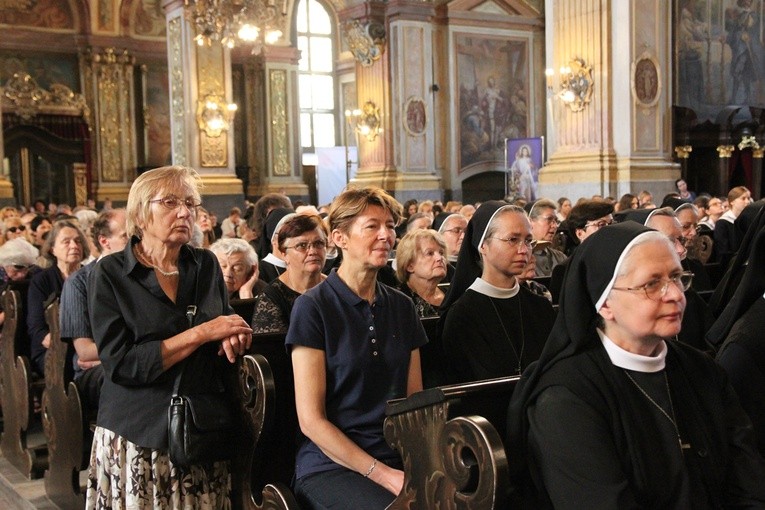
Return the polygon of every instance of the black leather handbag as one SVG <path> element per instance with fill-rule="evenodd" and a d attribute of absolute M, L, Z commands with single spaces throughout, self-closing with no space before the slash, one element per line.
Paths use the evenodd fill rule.
<path fill-rule="evenodd" d="M 225 393 L 182 394 L 180 390 L 182 378 L 191 358 L 187 358 L 174 383 L 173 394 L 168 411 L 168 447 L 170 459 L 174 465 L 184 468 L 198 464 L 204 464 L 231 459 L 233 451 L 232 447 L 235 423 L 230 400 Z M 190 328 L 193 324 L 193 318 L 196 313 L 196 306 L 191 305 L 187 310 Z"/>

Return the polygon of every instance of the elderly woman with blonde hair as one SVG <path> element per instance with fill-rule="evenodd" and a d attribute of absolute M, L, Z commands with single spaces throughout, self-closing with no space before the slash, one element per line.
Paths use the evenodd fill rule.
<path fill-rule="evenodd" d="M 413 299 L 419 318 L 436 317 L 440 314 L 438 309 L 443 301 L 445 293 L 439 288 L 439 284 L 446 275 L 446 245 L 442 237 L 435 230 L 425 229 L 420 229 L 409 232 L 402 238 L 397 246 L 396 255 L 396 276 L 401 283 L 400 290 Z"/>
<path fill-rule="evenodd" d="M 101 259 L 89 279 L 88 298 L 94 337 L 105 374 L 90 460 L 86 508 L 177 508 L 230 509 L 230 463 L 224 450 L 190 463 L 176 462 L 168 452 L 168 406 L 178 390 L 234 406 L 229 385 L 236 357 L 251 346 L 251 328 L 229 307 L 228 292 L 217 259 L 210 251 L 189 246 L 200 195 L 201 178 L 194 169 L 174 165 L 144 172 L 132 183 L 127 202 L 127 233 L 132 237 L 123 251 Z"/>

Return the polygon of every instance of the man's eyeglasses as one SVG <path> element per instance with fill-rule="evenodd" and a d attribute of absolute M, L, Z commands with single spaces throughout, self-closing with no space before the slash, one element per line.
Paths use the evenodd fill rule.
<path fill-rule="evenodd" d="M 491 237 L 488 239 L 494 239 L 502 241 L 506 243 L 512 247 L 516 248 L 523 244 L 530 250 L 533 250 L 536 245 L 537 245 L 537 241 L 529 238 L 525 239 L 520 237 L 502 238 L 496 237 Z"/>
<path fill-rule="evenodd" d="M 613 220 L 601 220 L 596 222 L 590 221 L 591 222 L 586 222 L 584 228 L 585 229 L 592 227 L 596 227 L 598 230 L 610 225 L 614 224 Z"/>
<path fill-rule="evenodd" d="M 149 203 L 160 203 L 168 209 L 173 210 L 179 208 L 182 204 L 190 210 L 190 211 L 195 212 L 198 207 L 201 206 L 201 202 L 197 202 L 193 197 L 188 197 L 184 199 L 179 198 L 171 195 L 171 196 L 164 197 L 159 199 L 150 200 Z"/>
<path fill-rule="evenodd" d="M 309 248 L 312 248 L 317 251 L 325 250 L 327 246 L 327 242 L 323 240 L 317 240 L 312 242 L 300 242 L 295 244 L 291 246 L 286 246 L 283 250 L 293 249 L 300 253 L 305 253 L 309 251 Z"/>
<path fill-rule="evenodd" d="M 454 228 L 450 229 L 446 229 L 442 232 L 444 233 L 448 232 L 453 234 L 457 236 L 461 235 L 466 232 L 466 228 L 456 227 Z"/>
<path fill-rule="evenodd" d="M 10 227 L 7 230 L 8 232 L 15 233 L 18 231 L 20 232 L 24 232 L 26 230 L 26 226 L 22 225 L 17 227 L 16 226 Z"/>
<path fill-rule="evenodd" d="M 657 301 L 661 300 L 665 296 L 670 284 L 674 285 L 683 292 L 687 291 L 691 286 L 694 275 L 692 272 L 683 272 L 669 277 L 669 279 L 654 279 L 641 286 L 633 287 L 613 287 L 612 290 L 629 291 L 644 291 L 646 296 L 650 299 Z"/>

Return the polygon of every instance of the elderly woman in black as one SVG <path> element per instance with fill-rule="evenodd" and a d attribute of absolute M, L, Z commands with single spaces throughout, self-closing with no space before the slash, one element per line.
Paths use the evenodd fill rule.
<path fill-rule="evenodd" d="M 765 504 L 765 465 L 755 450 L 750 423 L 721 368 L 707 356 L 682 343 L 670 340 L 680 331 L 685 305 L 684 291 L 690 286 L 692 275 L 684 272 L 673 246 L 666 236 L 630 221 L 600 229 L 577 248 L 567 273 L 556 323 L 538 363 L 524 374 L 512 397 L 508 419 L 508 458 L 528 460 L 527 477 L 516 462 L 517 483 L 526 488 L 529 508 L 763 508 Z"/>
<path fill-rule="evenodd" d="M 296 214 L 290 216 L 281 226 L 277 235 L 276 245 L 280 255 L 286 264 L 286 269 L 264 289 L 258 297 L 252 320 L 253 332 L 257 334 L 287 331 L 292 307 L 296 299 L 306 291 L 322 282 L 326 277 L 322 272 L 325 263 L 328 240 L 327 228 L 319 216 Z"/>
<path fill-rule="evenodd" d="M 65 280 L 81 267 L 82 261 L 89 256 L 88 244 L 83 233 L 76 224 L 67 220 L 62 220 L 55 223 L 44 244 L 40 254 L 53 265 L 32 276 L 28 293 L 27 326 L 30 339 L 31 360 L 34 367 L 40 374 L 44 375 L 45 354 L 50 344 L 50 331 L 45 318 L 45 308 L 44 303 L 54 296 L 60 296 Z"/>
<path fill-rule="evenodd" d="M 91 456 L 86 508 L 137 508 L 145 505 L 157 508 L 230 508 L 230 481 L 228 461 L 219 459 L 183 468 L 174 464 L 168 456 L 168 409 L 176 378 L 182 369 L 186 375 L 180 383 L 184 391 L 206 394 L 218 399 L 226 399 L 226 375 L 237 355 L 242 354 L 251 344 L 251 329 L 241 317 L 233 315 L 228 303 L 228 293 L 215 256 L 209 251 L 188 246 L 199 202 L 200 177 L 190 168 L 174 166 L 151 170 L 139 176 L 132 185 L 127 202 L 127 232 L 132 237 L 125 250 L 102 259 L 93 271 L 88 288 L 89 307 L 94 337 L 105 374 Z"/>

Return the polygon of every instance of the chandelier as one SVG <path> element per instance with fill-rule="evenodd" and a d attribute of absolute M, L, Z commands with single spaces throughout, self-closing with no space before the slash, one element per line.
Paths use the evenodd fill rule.
<path fill-rule="evenodd" d="M 247 43 L 256 43 L 262 34 L 264 44 L 274 44 L 282 37 L 283 33 L 280 28 L 287 13 L 287 0 L 248 0 L 184 0 L 184 10 L 186 18 L 194 27 L 196 34 L 194 40 L 201 46 L 205 45 L 210 46 L 214 40 L 230 48 L 234 48 L 237 39 Z"/>

